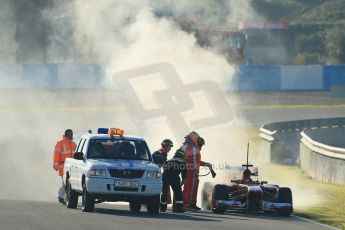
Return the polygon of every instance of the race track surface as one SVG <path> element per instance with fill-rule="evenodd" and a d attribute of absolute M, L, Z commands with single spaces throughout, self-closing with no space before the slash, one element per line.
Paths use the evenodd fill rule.
<path fill-rule="evenodd" d="M 170 212 L 155 216 L 148 216 L 146 212 L 130 213 L 127 206 L 110 204 L 98 204 L 94 213 L 82 213 L 79 206 L 77 210 L 71 210 L 55 202 L 60 179 L 52 168 L 52 162 L 54 146 L 66 128 L 73 128 L 76 133 L 99 127 L 107 127 L 118 126 L 123 127 L 133 133 L 147 137 L 151 126 L 146 124 L 146 131 L 143 125 L 132 118 L 115 92 L 87 91 L 72 91 L 2 91 L 0 105 L 0 144 L 1 148 L 0 175 L 0 230 L 35 229 L 84 229 L 124 229 L 128 230 L 163 229 L 213 229 L 251 229 L 255 230 L 264 229 L 295 229 L 328 229 L 327 227 L 304 221 L 296 217 L 283 218 L 275 215 L 244 215 L 236 213 L 227 213 L 223 215 L 215 215 L 209 212 L 176 214 Z M 334 99 L 325 93 L 313 92 L 305 93 L 273 93 L 247 94 L 235 95 L 239 102 L 233 107 L 236 112 L 234 126 L 239 128 L 252 127 L 258 128 L 265 123 L 278 121 L 345 116 L 345 99 Z M 208 134 L 207 145 L 204 151 L 204 157 L 211 156 L 214 163 L 215 154 L 219 153 L 219 159 L 235 159 L 238 155 L 238 162 L 242 162 L 245 156 L 227 150 L 225 144 L 236 149 L 240 146 L 234 138 L 234 143 L 229 142 L 233 137 L 228 130 L 213 131 Z M 148 139 L 151 151 L 158 147 L 162 137 L 172 135 L 171 133 L 159 133 L 156 142 Z M 212 145 L 217 147 L 221 150 L 208 154 L 207 148 L 212 149 Z M 230 101 L 233 96 L 229 95 Z"/>
<path fill-rule="evenodd" d="M 207 230 L 230 229 L 245 230 L 250 229 L 261 230 L 273 230 L 277 229 L 284 230 L 312 230 L 331 229 L 326 226 L 310 223 L 293 216 L 289 217 L 281 217 L 271 214 L 251 214 L 247 215 L 235 213 L 226 213 L 222 215 L 217 215 L 210 212 L 187 212 L 183 214 L 174 214 L 170 210 L 157 216 L 151 216 L 145 213 L 146 210 L 136 213 L 131 213 L 127 205 L 107 204 L 98 204 L 94 213 L 84 213 L 80 210 L 80 206 L 76 209 L 68 209 L 64 206 L 58 203 L 40 202 L 16 201 L 0 200 L 0 229 L 13 230 L 23 229 L 28 230 L 42 230 L 46 229 L 55 230 L 68 229 L 79 230 L 89 230 L 100 229 L 104 230 L 111 229 L 141 230 L 170 229 L 190 229 Z"/>

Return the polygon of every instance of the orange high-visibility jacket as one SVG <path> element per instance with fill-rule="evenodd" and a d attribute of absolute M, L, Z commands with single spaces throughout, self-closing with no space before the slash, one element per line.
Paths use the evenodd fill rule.
<path fill-rule="evenodd" d="M 62 176 L 63 176 L 63 171 L 64 163 L 66 158 L 71 158 L 75 155 L 74 154 L 76 147 L 76 143 L 66 138 L 68 137 L 63 136 L 63 139 L 57 142 L 55 146 L 54 155 L 54 162 L 53 166 L 54 170 L 59 170 L 59 175 Z"/>

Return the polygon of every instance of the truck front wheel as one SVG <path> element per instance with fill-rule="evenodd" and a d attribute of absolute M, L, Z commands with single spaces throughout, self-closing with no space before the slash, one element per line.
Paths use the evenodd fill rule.
<path fill-rule="evenodd" d="M 157 197 L 153 197 L 150 199 L 149 200 L 147 204 L 147 213 L 150 215 L 157 215 L 159 214 L 160 204 L 160 196 L 155 196 Z"/>
<path fill-rule="evenodd" d="M 130 201 L 129 203 L 130 211 L 135 212 L 139 212 L 141 209 L 141 203 L 137 201 Z"/>
<path fill-rule="evenodd" d="M 89 193 L 88 192 L 86 188 L 86 184 L 84 182 L 83 186 L 82 203 L 82 211 L 85 212 L 93 212 L 95 204 L 95 201 L 92 195 Z"/>

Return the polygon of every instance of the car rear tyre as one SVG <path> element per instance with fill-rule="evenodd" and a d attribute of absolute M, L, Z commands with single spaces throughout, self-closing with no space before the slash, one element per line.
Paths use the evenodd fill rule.
<path fill-rule="evenodd" d="M 212 210 L 213 212 L 218 214 L 222 214 L 226 211 L 226 207 L 220 207 L 217 203 L 216 205 L 216 200 L 221 200 L 225 201 L 229 200 L 229 194 L 228 187 L 225 185 L 215 185 L 213 189 L 212 198 Z"/>
<path fill-rule="evenodd" d="M 130 201 L 129 203 L 130 211 L 135 212 L 139 212 L 141 209 L 142 204 L 140 202 L 136 201 Z"/>
<path fill-rule="evenodd" d="M 72 189 L 71 184 L 69 180 L 68 179 L 66 183 L 65 200 L 67 208 L 74 209 L 77 207 L 78 201 L 78 196 L 75 190 Z"/>
<path fill-rule="evenodd" d="M 95 204 L 95 201 L 92 195 L 89 193 L 88 192 L 86 188 L 86 184 L 84 182 L 83 186 L 82 203 L 82 211 L 85 212 L 93 212 Z"/>
<path fill-rule="evenodd" d="M 157 215 L 159 214 L 160 204 L 160 196 L 155 196 L 157 197 L 154 197 L 150 199 L 149 200 L 147 204 L 147 213 L 150 215 Z"/>

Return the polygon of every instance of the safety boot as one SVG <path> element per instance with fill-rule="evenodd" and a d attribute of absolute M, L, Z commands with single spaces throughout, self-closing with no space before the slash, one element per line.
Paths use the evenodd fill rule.
<path fill-rule="evenodd" d="M 66 199 L 62 198 L 59 197 L 58 199 L 59 203 L 63 204 L 64 206 L 66 204 L 65 200 Z"/>
<path fill-rule="evenodd" d="M 199 211 L 202 209 L 195 204 L 192 205 L 190 205 L 190 206 L 186 208 L 186 210 L 195 211 Z"/>
<path fill-rule="evenodd" d="M 173 204 L 172 211 L 177 213 L 181 213 L 185 212 L 183 205 L 184 204 Z"/>
<path fill-rule="evenodd" d="M 166 212 L 167 206 L 167 204 L 160 204 L 160 212 Z"/>

